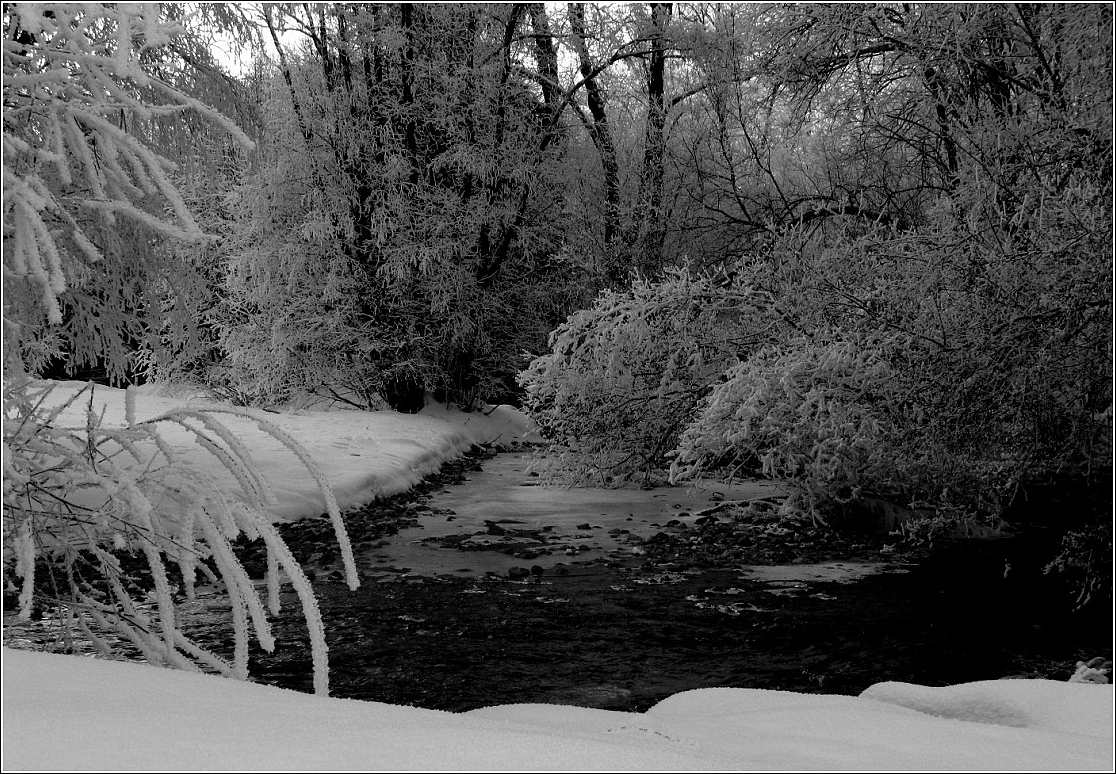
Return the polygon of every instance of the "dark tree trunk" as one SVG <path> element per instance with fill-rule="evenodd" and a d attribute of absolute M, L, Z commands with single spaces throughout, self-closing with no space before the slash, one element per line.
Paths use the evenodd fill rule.
<path fill-rule="evenodd" d="M 648 84 L 648 104 L 643 165 L 640 183 L 638 220 L 639 230 L 633 248 L 634 266 L 646 276 L 654 276 L 662 270 L 662 244 L 664 236 L 662 203 L 664 170 L 666 109 L 664 96 L 665 82 L 666 45 L 664 35 L 672 13 L 672 5 L 668 3 L 651 3 L 652 26 Z"/>
<path fill-rule="evenodd" d="M 605 180 L 605 214 L 604 233 L 605 255 L 605 283 L 612 286 L 619 286 L 626 278 L 626 262 L 622 251 L 619 169 L 616 153 L 606 113 L 604 96 L 595 79 L 593 64 L 585 40 L 585 3 L 570 3 L 567 10 L 572 32 L 571 39 L 578 56 L 580 69 L 586 91 L 587 104 L 592 120 L 586 127 L 600 157 Z"/>
<path fill-rule="evenodd" d="M 482 288 L 490 287 L 508 256 L 508 252 L 522 220 L 522 207 L 518 207 L 514 222 L 502 226 L 486 222 L 481 225 L 478 237 L 476 250 L 479 258 L 475 275 L 478 282 Z M 497 150 L 502 146 L 507 129 L 508 85 L 513 66 L 511 49 L 516 29 L 525 9 L 522 4 L 513 4 L 505 24 L 501 48 L 502 64 L 499 86 L 494 139 Z M 507 195 L 505 177 L 497 176 L 487 194 L 490 200 L 501 200 Z M 525 197 L 521 193 L 520 200 L 526 205 Z"/>
<path fill-rule="evenodd" d="M 382 396 L 393 410 L 403 413 L 418 413 L 425 405 L 426 388 L 411 377 L 400 376 L 388 381 L 381 386 L 380 391 Z"/>
<path fill-rule="evenodd" d="M 419 156 L 417 137 L 417 128 L 414 112 L 414 83 L 415 35 L 412 3 L 401 3 L 401 25 L 405 40 L 401 58 L 400 103 L 404 118 L 404 130 L 405 144 L 411 169 L 410 183 L 413 187 L 419 183 Z"/>
<path fill-rule="evenodd" d="M 544 3 L 532 3 L 529 8 L 535 40 L 537 68 L 540 76 L 544 103 L 548 113 L 547 117 L 553 121 L 556 112 L 560 110 L 560 89 L 558 66 L 558 57 Z"/>

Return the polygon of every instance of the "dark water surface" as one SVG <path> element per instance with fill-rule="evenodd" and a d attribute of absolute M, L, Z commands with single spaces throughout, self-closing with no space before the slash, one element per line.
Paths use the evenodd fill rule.
<path fill-rule="evenodd" d="M 1041 570 L 1058 551 L 1057 539 L 1036 529 L 1012 538 L 941 543 L 931 552 L 908 553 L 880 538 L 849 537 L 803 525 L 787 529 L 779 520 L 741 522 L 725 512 L 707 514 L 663 491 L 665 516 L 649 511 L 591 512 L 583 524 L 567 517 L 551 526 L 544 515 L 518 521 L 446 510 L 440 503 L 456 503 L 481 479 L 478 460 L 458 461 L 411 493 L 345 515 L 364 577 L 361 589 L 351 593 L 338 576 L 333 538 L 327 523 L 303 522 L 284 528 L 284 538 L 312 576 L 327 630 L 333 696 L 457 711 L 502 704 L 541 702 L 640 711 L 679 691 L 707 687 L 746 687 L 804 692 L 856 694 L 876 682 L 894 680 L 933 686 L 1004 677 L 1068 679 L 1076 661 L 1113 653 L 1111 609 L 1072 613 L 1072 591 Z M 284 591 L 283 615 L 273 624 L 278 644 L 275 653 L 253 652 L 250 670 L 254 681 L 311 691 L 310 651 L 300 609 L 293 592 Z M 208 597 L 209 614 L 197 616 L 186 631 L 217 652 L 230 652 L 228 617 L 218 597 Z M 246 546 L 240 556 L 252 573 L 263 571 L 260 549 Z M 5 617 L 5 644 L 12 644 L 24 634 Z M 438 553 L 428 568 L 420 566 L 427 549 Z M 446 524 L 461 525 L 460 535 L 446 535 Z M 414 566 L 392 566 L 402 557 Z"/>
<path fill-rule="evenodd" d="M 1070 613 L 1064 589 L 1051 585 L 1029 553 L 1036 549 L 1018 539 L 958 542 L 909 565 L 890 565 L 887 571 L 848 582 L 763 581 L 733 569 L 666 569 L 638 558 L 568 565 L 565 575 L 550 573 L 517 581 L 505 577 L 467 578 L 399 573 L 394 579 L 368 583 L 354 593 L 337 581 L 315 583 L 328 633 L 333 696 L 459 711 L 496 704 L 543 702 L 638 711 L 682 690 L 721 686 L 852 694 L 886 679 L 936 686 L 1012 676 L 1068 679 L 1075 661 L 1112 653 L 1111 617 Z M 309 656 L 304 626 L 293 613 L 276 627 L 279 646 L 275 654 L 256 653 L 251 667 L 256 680 L 310 691 Z"/>

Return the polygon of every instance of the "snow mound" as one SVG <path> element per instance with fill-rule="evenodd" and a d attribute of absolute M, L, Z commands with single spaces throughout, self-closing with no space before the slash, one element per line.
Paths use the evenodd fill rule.
<path fill-rule="evenodd" d="M 505 705 L 458 714 L 378 703 L 326 698 L 282 689 L 137 664 L 3 649 L 3 770 L 517 770 L 1113 770 L 1112 689 L 1107 686 L 1022 680 L 989 681 L 938 689 L 884 682 L 855 697 L 729 688 L 695 689 L 671 696 L 642 714 L 543 704 Z"/>
<path fill-rule="evenodd" d="M 860 698 L 893 704 L 936 717 L 978 723 L 1103 736 L 1111 733 L 1113 717 L 1113 692 L 1110 686 L 1059 682 L 1046 680 L 1004 679 L 941 687 L 928 687 L 898 682 L 884 682 L 873 685 L 860 694 Z"/>
<path fill-rule="evenodd" d="M 625 769 L 704 770 L 730 767 L 727 761 L 692 750 L 673 750 L 667 745 L 647 747 L 645 740 L 619 740 L 603 734 L 581 733 L 545 722 L 518 723 L 381 703 L 333 699 L 271 687 L 131 663 L 3 649 L 3 770 L 210 770 L 214 771 L 369 770 L 570 770 Z"/>

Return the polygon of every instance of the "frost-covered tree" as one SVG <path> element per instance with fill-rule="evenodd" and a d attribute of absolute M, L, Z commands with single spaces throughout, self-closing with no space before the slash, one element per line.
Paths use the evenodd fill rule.
<path fill-rule="evenodd" d="M 813 43 L 773 52 L 769 73 L 779 72 L 787 107 L 803 111 L 788 127 L 806 129 L 813 166 L 776 165 L 777 147 L 759 145 L 761 177 L 778 190 L 765 226 L 771 237 L 738 265 L 740 274 L 772 294 L 799 334 L 776 351 L 746 362 L 712 394 L 706 412 L 687 435 L 686 458 L 709 463 L 728 448 L 741 458 L 756 458 L 812 494 L 813 502 L 842 502 L 863 494 L 992 516 L 1024 499 L 1030 482 L 1071 481 L 1076 488 L 1103 480 L 1110 470 L 1112 206 L 1111 84 L 1088 74 L 1112 66 L 1111 13 L 1091 6 L 913 6 L 906 8 L 795 6 L 779 10 L 802 23 Z M 848 456 L 847 437 L 890 450 L 886 460 Z M 757 406 L 781 393 L 777 406 L 801 405 L 797 413 L 763 412 Z M 877 387 L 853 388 L 879 368 L 890 374 Z M 836 116 L 810 117 L 817 104 L 828 105 Z M 764 435 L 781 415 L 786 435 Z M 827 370 L 844 361 L 857 364 L 838 374 Z M 733 193 L 741 207 L 759 205 Z M 725 136 L 722 147 L 742 149 Z M 863 421 L 845 416 L 854 408 Z"/>
<path fill-rule="evenodd" d="M 99 363 L 117 380 L 129 374 L 131 354 L 143 343 L 158 350 L 168 335 L 195 327 L 190 288 L 200 280 L 189 250 L 174 248 L 208 240 L 175 183 L 175 165 L 156 150 L 165 122 L 200 116 L 246 147 L 252 144 L 228 119 L 179 88 L 154 63 L 165 63 L 165 50 L 184 29 L 158 4 L 11 4 L 3 9 L 4 531 L 4 593 L 18 587 L 22 617 L 45 605 L 56 605 L 69 631 L 80 627 L 104 650 L 111 647 L 104 630 L 114 630 L 154 663 L 209 669 L 240 678 L 247 676 L 248 635 L 252 629 L 265 649 L 273 645 L 263 603 L 229 545 L 240 534 L 266 541 L 272 612 L 277 612 L 279 569 L 290 577 L 305 609 L 313 643 L 316 689 L 329 689 L 322 623 L 309 584 L 267 518 L 269 495 L 242 442 L 209 411 L 178 411 L 144 422 L 135 422 L 134 393 L 129 392 L 126 428 L 103 428 L 92 395 L 80 426 L 62 427 L 59 415 L 82 394 L 59 406 L 50 402 L 50 389 L 26 375 L 60 353 L 72 364 Z M 223 581 L 232 605 L 235 647 L 231 662 L 198 646 L 182 632 L 179 602 L 191 595 L 197 575 Z M 231 473 L 239 493 L 192 470 L 158 430 L 168 424 L 181 425 Z M 322 475 L 297 442 L 263 420 L 254 420 L 301 459 L 319 483 L 348 561 L 350 585 L 357 582 L 340 517 Z"/>
<path fill-rule="evenodd" d="M 60 353 L 74 366 L 100 363 L 114 379 L 127 375 L 130 355 L 142 344 L 161 350 L 157 323 L 169 297 L 187 292 L 198 281 L 192 265 L 164 257 L 161 246 L 167 241 L 198 242 L 207 239 L 175 186 L 173 164 L 156 152 L 148 138 L 153 123 L 193 112 L 216 124 L 241 143 L 251 145 L 242 132 L 218 113 L 147 71 L 143 60 L 156 56 L 182 28 L 165 22 L 158 5 L 93 6 L 12 4 L 5 9 L 3 63 L 5 358 L 10 361 L 21 359 L 33 370 Z M 190 329 L 193 310 L 179 305 L 174 310 L 181 329 Z"/>
<path fill-rule="evenodd" d="M 738 286 L 764 290 L 781 327 L 768 348 L 740 354 L 742 362 L 714 382 L 684 441 L 675 472 L 762 470 L 799 486 L 813 511 L 856 510 L 858 499 L 869 496 L 957 513 L 994 515 L 1023 500 L 1031 482 L 1098 483 L 1111 471 L 1111 344 L 1112 83 L 1089 74 L 1112 69 L 1111 9 L 1082 5 L 829 5 L 695 6 L 680 8 L 668 28 L 681 60 L 668 73 L 690 109 L 670 124 L 667 148 L 668 200 L 680 203 L 694 264 L 724 266 Z M 600 349 L 600 362 L 639 358 L 645 344 L 617 337 Z M 571 438 L 586 410 L 570 399 Z M 630 441 L 619 427 L 612 434 L 622 448 Z M 619 102 L 620 80 L 613 80 L 609 99 Z M 609 142 L 620 143 L 611 120 Z"/>
<path fill-rule="evenodd" d="M 231 243 L 222 338 L 232 369 L 250 399 L 271 402 L 297 390 L 343 391 L 351 396 L 383 395 L 394 408 L 415 410 L 428 390 L 467 408 L 480 398 L 507 396 L 523 350 L 536 347 L 562 315 L 578 276 L 566 273 L 560 247 L 561 189 L 554 181 L 559 137 L 552 83 L 539 88 L 522 71 L 536 59 L 536 45 L 525 33 L 530 23 L 525 5 L 320 5 L 263 7 L 264 23 L 275 35 L 277 63 L 263 89 L 264 123 L 257 167 L 237 193 L 238 239 Z"/>

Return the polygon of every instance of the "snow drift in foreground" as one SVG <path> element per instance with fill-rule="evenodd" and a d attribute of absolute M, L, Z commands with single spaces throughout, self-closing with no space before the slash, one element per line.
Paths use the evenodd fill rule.
<path fill-rule="evenodd" d="M 674 695 L 642 714 L 538 704 L 497 706 L 459 714 L 377 703 L 319 697 L 278 688 L 135 664 L 3 649 L 3 769 L 224 770 L 657 769 L 824 769 L 1113 770 L 1113 692 L 1110 686 L 1035 680 L 988 681 L 943 688 L 881 682 L 858 697 L 808 695 L 749 689 L 701 689 Z"/>

